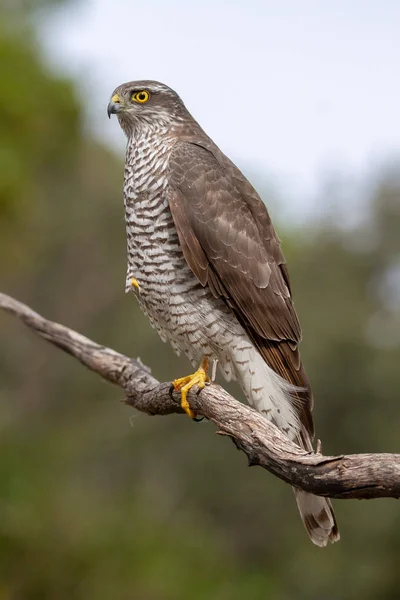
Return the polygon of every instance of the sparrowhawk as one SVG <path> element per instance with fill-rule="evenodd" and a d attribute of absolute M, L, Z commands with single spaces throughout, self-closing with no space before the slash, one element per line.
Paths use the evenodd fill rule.
<path fill-rule="evenodd" d="M 182 390 L 182 408 L 193 418 L 186 396 L 189 389 L 196 384 L 201 388 L 208 379 L 208 368 L 217 364 L 225 379 L 238 381 L 250 405 L 269 419 L 291 439 L 308 451 L 313 451 L 312 391 L 298 351 L 301 331 L 291 295 L 291 287 L 286 263 L 268 212 L 260 197 L 241 172 L 218 148 L 189 113 L 178 94 L 165 85 L 154 81 L 134 81 L 117 86 L 108 105 L 108 114 L 115 113 L 127 138 L 124 186 L 128 263 L 126 287 L 134 293 L 141 307 L 164 341 L 169 341 L 176 353 L 185 353 L 194 365 L 201 365 L 194 374 L 175 381 L 175 388 Z M 340 538 L 330 500 L 294 489 L 301 517 L 312 541 L 321 547 Z"/>

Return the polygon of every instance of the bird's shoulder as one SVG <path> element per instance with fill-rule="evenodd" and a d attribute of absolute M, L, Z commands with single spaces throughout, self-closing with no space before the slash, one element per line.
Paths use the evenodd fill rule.
<path fill-rule="evenodd" d="M 178 142 L 174 147 L 170 160 L 171 179 L 173 183 L 190 201 L 192 211 L 200 212 L 211 227 L 210 219 L 219 219 L 219 225 L 225 223 L 232 230 L 236 225 L 236 229 L 246 231 L 251 245 L 251 241 L 257 244 L 265 259 L 268 255 L 268 262 L 273 262 L 281 267 L 282 275 L 290 292 L 290 281 L 279 237 L 276 232 L 266 205 L 251 183 L 237 166 L 227 157 L 209 137 L 205 135 L 196 138 L 188 137 Z"/>
<path fill-rule="evenodd" d="M 285 261 L 278 238 L 265 205 L 254 188 L 237 167 L 210 141 L 206 139 L 182 140 L 175 146 L 170 159 L 170 206 L 187 262 L 203 285 L 208 283 L 216 295 L 221 295 L 239 311 L 254 330 L 268 339 L 298 341 L 302 334 L 291 299 L 290 284 Z"/>

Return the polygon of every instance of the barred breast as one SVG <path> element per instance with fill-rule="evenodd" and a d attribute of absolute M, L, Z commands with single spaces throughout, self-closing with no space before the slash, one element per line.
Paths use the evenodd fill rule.
<path fill-rule="evenodd" d="M 232 363 L 229 348 L 233 337 L 243 335 L 242 328 L 222 301 L 214 298 L 210 290 L 199 283 L 185 261 L 168 203 L 168 162 L 173 142 L 160 132 L 149 129 L 128 141 L 124 182 L 124 191 L 128 260 L 126 290 L 134 293 L 142 309 L 158 332 L 163 341 L 169 341 L 176 353 L 185 353 L 196 367 L 203 355 L 220 360 L 223 366 L 225 378 L 233 378 Z M 138 286 L 132 285 L 132 278 L 137 281 Z"/>

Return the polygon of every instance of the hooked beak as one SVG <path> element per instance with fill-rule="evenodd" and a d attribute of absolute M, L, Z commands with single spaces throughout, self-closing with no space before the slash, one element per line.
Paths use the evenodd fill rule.
<path fill-rule="evenodd" d="M 118 94 L 114 94 L 109 103 L 107 109 L 107 113 L 109 118 L 111 118 L 111 114 L 116 114 L 121 111 L 123 107 L 121 103 L 121 99 L 119 95 Z"/>

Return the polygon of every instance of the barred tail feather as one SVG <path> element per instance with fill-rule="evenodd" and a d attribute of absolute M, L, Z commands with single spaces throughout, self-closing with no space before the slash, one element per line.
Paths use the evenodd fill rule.
<path fill-rule="evenodd" d="M 304 525 L 311 540 L 315 545 L 322 547 L 327 546 L 328 542 L 333 543 L 340 540 L 340 535 L 331 502 L 328 498 L 317 496 L 306 492 L 297 488 L 293 488 L 299 512 Z M 309 452 L 313 452 L 313 446 L 309 434 L 302 428 L 300 439 L 300 445 Z"/>
<path fill-rule="evenodd" d="M 340 535 L 331 503 L 329 499 L 310 494 L 299 489 L 293 488 L 295 495 L 297 504 L 303 523 L 312 542 L 316 545 L 322 547 L 326 546 L 329 542 L 334 543 L 340 539 Z"/>
<path fill-rule="evenodd" d="M 300 418 L 298 392 L 305 389 L 290 383 L 269 366 L 263 357 L 253 345 L 249 346 L 249 340 L 244 340 L 235 347 L 231 357 L 236 377 L 242 388 L 250 405 L 269 419 L 292 440 L 308 451 L 313 452 L 310 433 L 312 429 L 311 400 L 308 408 L 302 407 L 308 411 L 305 421 Z M 313 543 L 322 547 L 339 540 L 340 536 L 331 503 L 329 499 L 313 495 L 299 489 L 293 488 L 301 517 L 308 534 Z M 309 427 L 304 426 L 306 421 Z"/>

